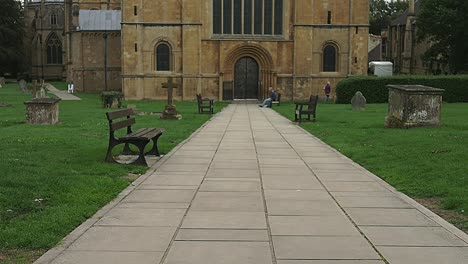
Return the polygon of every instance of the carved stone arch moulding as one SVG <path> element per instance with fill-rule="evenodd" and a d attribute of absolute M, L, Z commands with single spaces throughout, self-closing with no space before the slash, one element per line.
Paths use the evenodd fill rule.
<path fill-rule="evenodd" d="M 272 57 L 269 51 L 260 45 L 254 44 L 248 43 L 250 44 L 242 44 L 238 45 L 230 50 L 222 63 L 221 68 L 221 73 L 225 82 L 234 82 L 234 69 L 236 64 L 240 59 L 245 57 L 249 57 L 253 59 L 257 62 L 259 70 L 259 97 L 264 98 L 267 96 L 268 91 L 268 87 L 276 88 L 276 82 L 275 65 Z"/>
<path fill-rule="evenodd" d="M 145 50 L 154 50 L 158 44 L 163 42 L 168 44 L 173 52 L 174 52 L 175 49 L 176 51 L 176 47 L 173 41 L 166 37 L 159 37 L 154 39 L 150 42 L 147 42 L 149 46 L 144 46 Z"/>
<path fill-rule="evenodd" d="M 223 73 L 232 73 L 236 62 L 243 57 L 251 57 L 256 60 L 258 64 L 261 71 L 274 72 L 275 67 L 273 59 L 268 50 L 259 45 L 249 44 L 242 44 L 237 46 L 227 53 L 227 55 L 222 66 Z"/>

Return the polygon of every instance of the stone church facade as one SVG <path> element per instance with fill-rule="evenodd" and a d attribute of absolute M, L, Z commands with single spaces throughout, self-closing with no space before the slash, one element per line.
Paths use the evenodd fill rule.
<path fill-rule="evenodd" d="M 409 8 L 399 17 L 392 22 L 388 30 L 388 43 L 386 53 L 387 59 L 393 62 L 395 72 L 401 74 L 441 74 L 449 70 L 446 62 L 438 60 L 430 61 L 424 60 L 424 55 L 431 46 L 431 42 L 427 40 L 417 41 L 417 30 L 416 22 L 421 6 L 422 0 L 409 0 Z"/>
<path fill-rule="evenodd" d="M 30 75 L 32 79 L 58 80 L 63 78 L 65 74 L 65 61 L 63 58 L 63 42 L 64 20 L 64 8 L 63 1 L 57 0 L 53 1 L 37 0 L 26 0 L 24 3 L 24 13 L 23 11 L 25 29 L 24 40 L 26 47 L 25 52 L 28 62 L 31 66 Z"/>
<path fill-rule="evenodd" d="M 122 88 L 126 99 L 165 99 L 168 91 L 161 87 L 168 77 L 173 77 L 178 84 L 176 99 L 183 100 L 193 100 L 197 93 L 220 100 L 243 99 L 261 99 L 268 96 L 268 87 L 272 87 L 281 93 L 285 99 L 305 98 L 312 94 L 323 94 L 322 87 L 329 80 L 333 86 L 340 80 L 351 75 L 363 75 L 367 73 L 368 39 L 368 16 L 369 4 L 368 0 L 213 0 L 145 0 L 123 0 L 122 5 Z"/>

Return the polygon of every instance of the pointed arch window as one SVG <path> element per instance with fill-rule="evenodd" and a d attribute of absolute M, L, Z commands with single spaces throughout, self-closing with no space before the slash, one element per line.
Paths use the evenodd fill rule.
<path fill-rule="evenodd" d="M 171 69 L 171 48 L 168 43 L 164 42 L 161 42 L 156 45 L 155 51 L 156 57 L 155 59 L 156 63 L 156 71 L 170 71 Z"/>
<path fill-rule="evenodd" d="M 63 63 L 62 54 L 62 47 L 61 42 L 57 35 L 55 33 L 51 33 L 51 34 L 47 40 L 47 64 L 61 64 Z"/>
<path fill-rule="evenodd" d="M 331 44 L 326 44 L 323 50 L 323 72 L 336 72 L 337 70 L 337 49 L 335 45 Z"/>

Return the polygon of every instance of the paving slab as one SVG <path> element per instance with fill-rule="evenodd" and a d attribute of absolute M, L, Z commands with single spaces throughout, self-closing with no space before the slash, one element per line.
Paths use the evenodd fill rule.
<path fill-rule="evenodd" d="M 197 190 L 135 190 L 130 194 L 122 201 L 127 202 L 180 202 L 190 202 L 194 196 Z"/>
<path fill-rule="evenodd" d="M 163 263 L 166 264 L 205 264 L 212 263 L 235 264 L 272 264 L 272 256 L 269 243 L 267 242 L 229 242 L 207 241 L 175 241 L 166 259 Z"/>
<path fill-rule="evenodd" d="M 323 187 L 317 179 L 311 175 L 307 177 L 308 176 L 292 176 L 288 177 L 272 175 L 263 177 L 263 186 L 265 190 L 272 189 L 323 189 Z"/>
<path fill-rule="evenodd" d="M 334 215 L 344 215 L 342 211 L 338 206 L 335 201 L 331 199 L 315 200 L 287 200 L 271 199 L 267 199 L 266 201 L 269 215 L 313 215 L 317 216 Z"/>
<path fill-rule="evenodd" d="M 254 191 L 260 192 L 261 188 L 260 180 L 254 179 L 256 181 L 233 181 L 228 178 L 223 178 L 224 180 L 205 180 L 200 187 L 200 191 L 220 192 L 224 191 L 237 192 L 256 192 Z M 220 179 L 218 178 L 211 178 L 214 179 Z M 238 177 L 233 179 L 239 179 Z M 249 179 L 248 177 L 244 179 Z M 225 180 L 227 179 L 230 181 Z"/>
<path fill-rule="evenodd" d="M 226 229 L 267 229 L 266 224 L 265 213 L 257 212 L 218 212 L 196 211 L 189 211 L 182 224 L 182 228 L 193 228 Z"/>
<path fill-rule="evenodd" d="M 190 203 L 133 203 L 120 202 L 116 207 L 117 208 L 133 208 L 138 209 L 136 208 L 149 209 L 187 209 L 190 205 Z"/>
<path fill-rule="evenodd" d="M 121 252 L 132 251 L 136 252 L 159 251 L 165 251 L 167 248 L 176 230 L 176 227 L 92 227 L 72 245 L 70 246 L 69 250 L 92 251 L 117 251 Z"/>
<path fill-rule="evenodd" d="M 207 211 L 230 212 L 265 212 L 263 200 L 259 192 L 198 192 L 198 193 L 192 203 L 191 210 L 194 211 Z"/>
<path fill-rule="evenodd" d="M 376 182 L 323 182 L 323 183 L 328 190 L 333 192 L 340 191 L 359 192 L 378 191 L 386 191 L 387 189 L 380 184 Z"/>
<path fill-rule="evenodd" d="M 317 260 L 321 259 L 328 260 L 338 260 L 342 259 L 349 260 L 364 260 L 368 259 L 375 260 L 380 260 L 379 256 L 367 241 L 362 237 L 334 237 L 312 236 L 273 236 L 273 242 L 276 258 L 280 260 L 284 259 L 289 260 L 297 259 L 298 260 Z"/>
<path fill-rule="evenodd" d="M 441 227 L 399 227 L 377 226 L 364 226 L 360 228 L 375 246 L 400 246 L 441 247 L 460 246 L 467 247 L 468 244 L 463 241 L 443 228 Z"/>
<path fill-rule="evenodd" d="M 315 201 L 331 201 L 332 197 L 329 195 L 327 191 L 323 190 L 305 190 L 297 189 L 295 190 L 264 190 L 266 200 L 275 200 L 286 201 L 297 200 L 302 201 L 300 200 L 310 201 L 308 200 Z"/>
<path fill-rule="evenodd" d="M 340 214 L 332 216 L 269 216 L 269 221 L 272 235 L 283 236 L 360 236 L 360 233 L 344 214 Z"/>
<path fill-rule="evenodd" d="M 426 264 L 466 264 L 468 260 L 468 248 L 464 247 L 376 247 L 383 255 L 389 263 L 402 264 L 413 264 L 417 263 Z"/>
<path fill-rule="evenodd" d="M 413 208 L 413 207 L 399 198 L 395 196 L 368 197 L 350 196 L 346 197 L 345 195 L 340 197 L 335 197 L 338 202 L 341 206 L 346 208 L 349 207 L 375 208 Z"/>
<path fill-rule="evenodd" d="M 364 182 L 373 182 L 374 180 L 373 178 L 365 173 L 360 173 L 338 172 L 331 172 L 317 171 L 313 173 L 322 181 L 332 181 L 347 182 L 351 181 Z"/>
<path fill-rule="evenodd" d="M 52 262 L 52 264 L 127 264 L 131 263 L 146 264 L 150 264 L 159 263 L 163 256 L 165 252 L 117 252 L 95 251 L 66 251 L 64 254 L 60 255 L 57 259 Z"/>
<path fill-rule="evenodd" d="M 378 208 L 348 208 L 346 211 L 357 225 L 388 226 L 438 226 L 436 223 L 415 209 L 392 209 L 384 208 L 386 209 Z"/>
<path fill-rule="evenodd" d="M 256 170 L 247 170 L 227 169 L 210 169 L 207 174 L 205 178 L 258 178 L 260 177 L 259 173 L 260 173 L 258 169 Z"/>
<path fill-rule="evenodd" d="M 178 227 L 187 209 L 157 209 L 135 208 L 114 208 L 96 223 L 96 225 L 101 226 L 147 226 L 174 227 Z"/>
<path fill-rule="evenodd" d="M 189 240 L 210 241 L 260 241 L 269 242 L 270 238 L 267 230 L 240 230 L 218 229 L 180 229 L 177 235 L 176 240 L 180 240 L 185 241 Z"/>
<path fill-rule="evenodd" d="M 141 184 L 144 185 L 196 185 L 200 185 L 204 177 L 201 175 L 182 176 L 176 175 L 153 175 L 147 179 Z"/>
<path fill-rule="evenodd" d="M 277 264 L 384 264 L 384 261 L 376 260 L 281 260 L 277 261 Z"/>

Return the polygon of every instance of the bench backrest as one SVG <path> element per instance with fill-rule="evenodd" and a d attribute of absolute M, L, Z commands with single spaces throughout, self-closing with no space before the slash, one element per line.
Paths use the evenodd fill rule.
<path fill-rule="evenodd" d="M 112 112 L 107 112 L 106 115 L 109 122 L 109 126 L 111 133 L 119 129 L 127 127 L 127 133 L 131 133 L 131 125 L 135 124 L 136 122 L 135 118 L 130 117 L 134 114 L 133 109 L 123 109 L 125 110 L 121 110 Z M 114 121 L 114 120 L 123 118 L 125 117 L 127 118 L 121 121 Z"/>
<path fill-rule="evenodd" d="M 313 110 L 315 112 L 318 102 L 318 95 L 315 96 L 311 95 L 309 101 L 308 110 Z"/>
<path fill-rule="evenodd" d="M 202 102 L 202 98 L 201 94 L 196 94 L 198 104 L 200 105 Z"/>
<path fill-rule="evenodd" d="M 279 93 L 278 92 L 276 101 L 279 102 L 281 101 L 281 93 Z"/>

